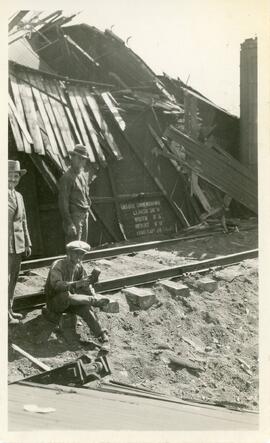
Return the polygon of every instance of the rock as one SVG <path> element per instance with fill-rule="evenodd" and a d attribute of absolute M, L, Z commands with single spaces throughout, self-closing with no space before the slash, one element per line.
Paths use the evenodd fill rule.
<path fill-rule="evenodd" d="M 123 292 L 125 294 L 127 302 L 128 302 L 130 310 L 132 311 L 140 309 L 145 310 L 149 309 L 153 304 L 157 302 L 156 296 L 154 292 L 150 289 L 145 288 L 129 287 L 131 288 L 124 289 Z"/>
<path fill-rule="evenodd" d="M 174 298 L 179 297 L 177 296 L 185 297 L 189 296 L 189 288 L 185 285 L 179 282 L 175 282 L 170 280 L 164 280 L 160 282 L 160 285 L 169 292 L 172 296 Z"/>
<path fill-rule="evenodd" d="M 205 349 L 206 352 L 211 352 L 213 350 L 212 347 L 208 346 L 206 346 Z"/>
<path fill-rule="evenodd" d="M 210 293 L 214 292 L 217 288 L 217 282 L 214 280 L 209 278 L 209 277 L 205 277 L 198 280 L 197 281 L 197 287 L 202 291 L 206 291 Z"/>

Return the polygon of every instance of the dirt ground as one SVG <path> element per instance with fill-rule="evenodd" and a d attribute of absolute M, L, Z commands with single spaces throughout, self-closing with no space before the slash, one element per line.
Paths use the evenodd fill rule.
<path fill-rule="evenodd" d="M 120 292 L 109 296 L 119 301 L 120 312 L 115 314 L 102 312 L 98 312 L 101 323 L 108 329 L 110 336 L 110 347 L 109 360 L 112 370 L 112 379 L 151 389 L 185 399 L 206 402 L 217 402 L 250 409 L 258 409 L 258 261 L 254 259 L 209 274 L 218 283 L 215 292 L 200 292 L 197 282 L 201 275 L 186 276 L 180 280 L 190 288 L 190 296 L 175 299 L 158 283 L 152 288 L 158 301 L 147 310 L 130 311 L 124 294 Z M 98 265 L 102 271 L 102 279 L 110 278 L 199 259 L 204 259 L 257 247 L 257 231 L 251 230 L 227 235 L 219 233 L 204 239 L 188 240 L 158 249 L 154 249 L 123 257 L 99 260 L 87 264 L 88 268 Z M 68 317 L 64 320 L 62 333 L 52 332 L 47 340 L 50 331 L 38 308 L 27 314 L 21 325 L 10 328 L 9 341 L 19 346 L 52 367 L 57 367 L 85 353 L 93 354 L 88 345 L 80 342 L 78 338 L 89 339 L 90 335 L 85 323 L 78 318 L 76 331 L 72 328 Z M 10 348 L 9 353 L 9 382 L 39 373 L 38 368 Z M 27 293 L 42 287 L 47 274 L 46 268 L 35 271 L 35 275 L 22 276 L 18 289 L 19 293 Z M 198 371 L 173 366 L 170 362 L 172 356 L 187 360 L 199 367 Z"/>

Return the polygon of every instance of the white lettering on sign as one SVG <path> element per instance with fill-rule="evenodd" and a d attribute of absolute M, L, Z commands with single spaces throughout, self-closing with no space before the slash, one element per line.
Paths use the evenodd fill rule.
<path fill-rule="evenodd" d="M 121 203 L 120 207 L 123 213 L 123 221 L 127 227 L 130 232 L 130 236 L 141 236 L 164 233 L 167 232 L 174 232 L 174 225 L 167 216 L 167 211 L 162 207 L 161 200 L 153 200 Z M 166 215 L 166 218 L 163 217 Z"/>

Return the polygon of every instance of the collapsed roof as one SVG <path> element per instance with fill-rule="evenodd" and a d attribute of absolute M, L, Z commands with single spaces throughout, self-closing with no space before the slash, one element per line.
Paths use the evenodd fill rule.
<path fill-rule="evenodd" d="M 179 79 L 172 79 L 167 75 L 157 76 L 138 55 L 133 52 L 122 40 L 111 31 L 102 32 L 96 28 L 85 24 L 67 25 L 73 16 L 66 17 L 60 10 L 50 14 L 21 11 L 10 19 L 10 77 L 9 120 L 18 152 L 29 154 L 39 170 L 43 172 L 48 183 L 52 189 L 57 190 L 57 181 L 52 164 L 61 172 L 69 166 L 69 152 L 79 141 L 86 145 L 94 172 L 105 167 L 115 160 L 125 163 L 128 146 L 134 151 L 145 169 L 184 226 L 189 226 L 200 220 L 200 214 L 205 211 L 211 214 L 212 207 L 222 205 L 222 197 L 226 192 L 253 212 L 257 212 L 257 185 L 249 170 L 237 161 L 239 144 L 239 119 L 218 106 Z M 169 188 L 169 179 L 161 174 L 157 160 L 161 156 L 172 165 L 171 174 L 175 175 L 181 185 L 175 185 L 173 193 Z M 186 161 L 184 169 L 181 154 L 182 148 L 195 162 L 204 164 L 203 170 L 194 169 L 192 161 Z M 165 135 L 169 133 L 175 140 L 174 149 L 178 149 L 177 156 L 170 148 Z M 184 188 L 186 193 L 185 200 L 192 202 L 189 211 L 181 196 Z M 220 171 L 213 180 L 213 167 Z"/>

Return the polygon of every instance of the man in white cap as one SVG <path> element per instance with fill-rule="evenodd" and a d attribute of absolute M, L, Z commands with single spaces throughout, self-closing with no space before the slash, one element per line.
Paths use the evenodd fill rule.
<path fill-rule="evenodd" d="M 81 240 L 87 242 L 88 238 L 88 220 L 91 203 L 89 192 L 89 185 L 87 176 L 84 170 L 86 163 L 89 158 L 86 147 L 80 144 L 77 144 L 71 154 L 71 166 L 63 175 L 59 181 L 59 207 L 63 222 L 63 226 L 66 238 L 66 243 L 75 240 Z"/>
<path fill-rule="evenodd" d="M 87 324 L 89 328 L 93 333 L 95 337 L 99 338 L 103 342 L 108 341 L 107 331 L 102 328 L 95 313 L 91 307 L 101 307 L 105 305 L 109 302 L 109 298 L 96 298 L 94 290 L 91 284 L 91 276 L 88 276 L 82 264 L 82 260 L 86 252 L 90 250 L 89 244 L 81 241 L 73 241 L 66 245 L 67 257 L 55 261 L 52 265 L 48 275 L 45 287 L 45 291 L 47 304 L 47 308 L 44 312 L 46 317 L 56 323 L 59 322 L 62 314 L 67 312 L 79 315 Z"/>
<path fill-rule="evenodd" d="M 20 168 L 20 161 L 8 160 L 8 228 L 9 232 L 8 243 L 8 250 L 9 254 L 8 263 L 8 293 L 9 299 L 8 314 L 9 324 L 17 324 L 22 317 L 22 315 L 13 311 L 13 305 L 14 293 L 21 265 L 22 256 L 24 253 L 27 257 L 31 255 L 31 242 L 28 230 L 24 202 L 22 195 L 18 192 L 15 189 L 21 178 L 27 171 Z"/>

